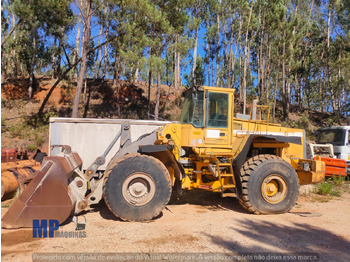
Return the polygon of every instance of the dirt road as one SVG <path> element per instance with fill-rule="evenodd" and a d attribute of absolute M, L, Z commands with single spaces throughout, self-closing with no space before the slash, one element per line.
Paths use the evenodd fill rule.
<path fill-rule="evenodd" d="M 217 194 L 209 192 L 193 191 L 188 193 L 180 200 L 172 201 L 158 218 L 146 223 L 126 222 L 121 221 L 112 215 L 104 204 L 97 205 L 91 211 L 84 214 L 86 221 L 86 238 L 48 238 L 44 239 L 32 238 L 32 229 L 12 230 L 2 230 L 1 234 L 2 242 L 2 261 L 30 261 L 33 253 L 42 252 L 135 252 L 149 253 L 160 252 L 193 253 L 199 252 L 214 253 L 220 252 L 231 254 L 236 257 L 243 254 L 264 255 L 271 254 L 269 261 L 287 261 L 287 259 L 273 259 L 272 254 L 316 254 L 318 261 L 333 261 L 346 262 L 350 261 L 350 193 L 343 193 L 341 198 L 333 199 L 327 202 L 314 201 L 315 196 L 299 197 L 297 204 L 289 213 L 277 215 L 264 215 L 258 216 L 247 213 L 234 198 L 222 198 Z M 75 223 L 68 222 L 60 227 L 60 231 L 75 231 Z M 2 208 L 2 216 L 8 209 Z"/>

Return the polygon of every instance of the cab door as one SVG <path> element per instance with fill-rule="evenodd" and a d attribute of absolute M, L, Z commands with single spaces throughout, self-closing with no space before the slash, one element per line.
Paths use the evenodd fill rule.
<path fill-rule="evenodd" d="M 205 128 L 204 132 L 205 142 L 206 146 L 215 147 L 230 147 L 232 137 L 231 133 L 232 117 L 232 110 L 229 109 L 232 104 L 233 95 L 229 93 L 219 92 L 215 91 L 211 91 L 205 90 Z"/>

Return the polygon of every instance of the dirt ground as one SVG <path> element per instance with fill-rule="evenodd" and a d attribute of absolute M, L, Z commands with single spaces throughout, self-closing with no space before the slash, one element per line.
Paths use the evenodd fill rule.
<path fill-rule="evenodd" d="M 334 198 L 326 202 L 321 199 L 316 199 L 316 195 L 300 196 L 294 208 L 289 213 L 276 215 L 255 215 L 247 213 L 239 204 L 235 198 L 221 198 L 219 194 L 202 191 L 187 192 L 183 198 L 172 201 L 158 218 L 146 223 L 134 222 L 124 222 L 113 216 L 104 203 L 95 206 L 83 215 L 86 219 L 85 238 L 32 238 L 32 229 L 10 230 L 1 229 L 1 257 L 3 261 L 31 261 L 33 253 L 42 252 L 94 252 L 139 252 L 151 254 L 155 252 L 191 253 L 227 253 L 239 259 L 244 255 L 251 254 L 265 256 L 271 254 L 268 260 L 279 261 L 289 260 L 293 262 L 293 257 L 289 259 L 272 259 L 272 254 L 300 255 L 307 254 L 316 254 L 318 261 L 333 261 L 346 262 L 350 261 L 350 192 L 343 193 L 341 198 Z M 58 230 L 69 231 L 75 231 L 75 224 L 69 220 Z M 4 206 L 1 210 L 3 216 L 8 208 Z M 295 261 L 313 261 L 311 260 L 294 260 Z M 89 261 L 99 261 L 95 258 Z"/>

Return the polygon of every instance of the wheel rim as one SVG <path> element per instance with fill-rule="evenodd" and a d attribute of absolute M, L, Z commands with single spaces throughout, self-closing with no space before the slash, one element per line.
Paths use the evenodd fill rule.
<path fill-rule="evenodd" d="M 271 175 L 264 179 L 264 180 L 261 187 L 262 196 L 267 202 L 275 204 L 281 202 L 285 197 L 287 190 L 287 186 L 283 178 L 278 175 Z"/>
<path fill-rule="evenodd" d="M 151 201 L 155 193 L 155 184 L 152 178 L 146 173 L 138 172 L 139 173 L 134 173 L 128 176 L 124 181 L 122 188 L 122 193 L 125 200 L 130 204 L 135 206 L 139 206 L 144 205 Z"/>

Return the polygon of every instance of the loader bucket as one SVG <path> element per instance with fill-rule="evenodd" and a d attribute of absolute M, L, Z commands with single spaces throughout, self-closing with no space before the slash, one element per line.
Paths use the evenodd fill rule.
<path fill-rule="evenodd" d="M 60 157 L 62 156 L 45 157 L 43 161 L 42 168 L 38 171 L 33 179 L 26 188 L 9 209 L 2 219 L 2 228 L 8 228 L 33 227 L 33 220 L 40 220 L 44 219 L 51 220 L 58 220 L 60 224 L 66 220 L 70 215 L 73 209 L 73 202 L 70 196 L 68 186 L 68 179 L 76 167 L 81 166 L 81 160 L 77 153 L 73 153 L 68 156 Z"/>

